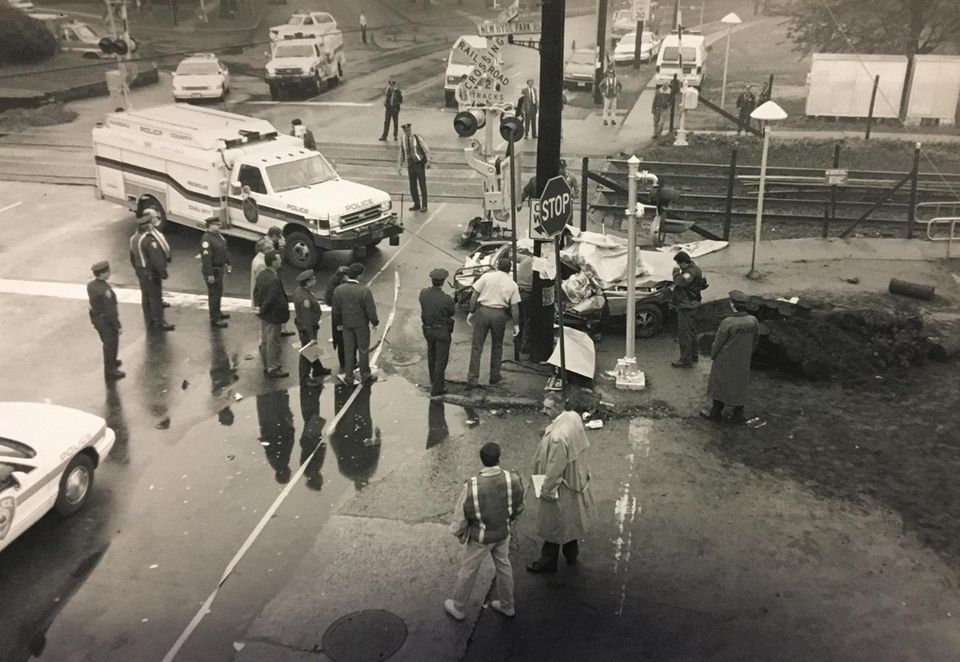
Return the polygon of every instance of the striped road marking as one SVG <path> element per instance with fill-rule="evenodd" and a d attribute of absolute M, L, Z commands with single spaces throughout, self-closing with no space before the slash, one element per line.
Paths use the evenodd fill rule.
<path fill-rule="evenodd" d="M 22 201 L 18 201 L 18 202 L 8 205 L 2 208 L 0 208 L 0 213 L 3 213 L 10 210 L 15 208 L 18 207 L 24 203 Z"/>

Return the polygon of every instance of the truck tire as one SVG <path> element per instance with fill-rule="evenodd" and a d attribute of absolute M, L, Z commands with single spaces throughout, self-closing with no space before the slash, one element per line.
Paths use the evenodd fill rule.
<path fill-rule="evenodd" d="M 635 316 L 635 338 L 649 338 L 658 334 L 661 330 L 663 326 L 663 312 L 657 305 L 651 304 L 641 304 L 636 307 Z"/>
<path fill-rule="evenodd" d="M 286 237 L 286 261 L 297 270 L 303 270 L 315 268 L 319 264 L 322 254 L 322 249 L 316 246 L 312 238 L 308 233 L 301 231 L 292 231 Z"/>
<path fill-rule="evenodd" d="M 445 90 L 445 107 L 453 107 L 457 106 L 457 100 L 456 102 L 455 92 L 449 90 Z"/>
<path fill-rule="evenodd" d="M 280 92 L 279 87 L 273 84 L 269 84 L 269 88 L 271 100 L 275 101 L 279 100 L 280 96 Z"/>
<path fill-rule="evenodd" d="M 312 80 L 311 85 L 312 96 L 319 95 L 322 89 L 323 81 L 320 76 L 319 72 L 315 72 L 314 76 Z"/>
<path fill-rule="evenodd" d="M 88 497 L 92 488 L 94 479 L 94 462 L 89 455 L 82 453 L 74 457 L 67 466 L 60 480 L 58 493 L 54 508 L 61 517 L 68 517 L 81 509 Z"/>
<path fill-rule="evenodd" d="M 148 209 L 152 209 L 158 214 L 160 221 L 158 229 L 164 233 L 174 230 L 174 224 L 169 221 L 167 217 L 164 209 L 160 202 L 153 198 L 146 198 L 141 205 L 141 213 L 137 217 L 142 216 L 143 212 Z"/>

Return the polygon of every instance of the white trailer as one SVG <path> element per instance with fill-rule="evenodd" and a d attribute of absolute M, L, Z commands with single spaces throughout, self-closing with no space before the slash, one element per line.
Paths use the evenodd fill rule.
<path fill-rule="evenodd" d="M 112 113 L 93 132 L 98 197 L 127 206 L 139 216 L 147 207 L 156 210 L 165 228 L 174 223 L 203 229 L 207 217 L 220 217 L 225 235 L 257 241 L 272 227 L 280 227 L 286 238 L 286 262 L 299 269 L 313 268 L 326 250 L 353 249 L 363 254 L 366 248 L 377 246 L 386 236 L 396 246 L 403 228 L 394 212 L 389 193 L 341 178 L 320 152 L 305 149 L 300 139 L 280 134 L 268 121 L 211 109 L 177 104 L 137 111 Z"/>

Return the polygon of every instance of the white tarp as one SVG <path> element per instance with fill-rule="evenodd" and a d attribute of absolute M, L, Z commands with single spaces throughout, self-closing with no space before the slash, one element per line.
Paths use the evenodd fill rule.
<path fill-rule="evenodd" d="M 594 342 L 589 335 L 581 331 L 563 326 L 564 333 L 566 368 L 569 371 L 591 379 L 594 378 L 596 363 L 596 352 Z M 560 347 L 559 342 L 555 344 L 554 350 L 547 363 L 560 368 Z"/>
<path fill-rule="evenodd" d="M 900 55 L 869 55 L 826 53 L 815 53 L 812 57 L 810 83 L 805 112 L 808 116 L 867 117 L 875 76 L 880 75 L 873 116 L 877 118 L 898 118 L 900 101 L 907 70 L 907 57 Z"/>

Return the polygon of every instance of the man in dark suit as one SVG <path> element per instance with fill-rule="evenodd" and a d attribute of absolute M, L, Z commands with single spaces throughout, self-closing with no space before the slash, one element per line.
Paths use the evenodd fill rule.
<path fill-rule="evenodd" d="M 376 307 L 370 289 L 359 283 L 358 278 L 363 274 L 364 268 L 362 264 L 355 263 L 350 265 L 347 280 L 334 290 L 332 306 L 332 319 L 335 326 L 342 329 L 345 354 L 344 374 L 340 378 L 346 384 L 352 386 L 354 381 L 355 356 L 358 355 L 361 381 L 365 383 L 375 381 L 369 363 L 369 353 L 371 333 L 370 326 L 376 327 L 379 323 Z"/>
<path fill-rule="evenodd" d="M 524 128 L 524 138 L 528 137 L 532 128 L 532 137 L 537 140 L 537 116 L 539 105 L 539 93 L 534 84 L 534 79 L 527 79 L 527 85 L 523 90 L 521 96 L 520 110 L 523 116 Z"/>
<path fill-rule="evenodd" d="M 312 342 L 316 344 L 322 311 L 319 302 L 309 288 L 317 283 L 313 270 L 304 270 L 297 277 L 298 285 L 293 294 L 293 299 L 295 311 L 295 323 L 301 345 L 305 347 Z M 301 354 L 299 362 L 299 376 L 301 384 L 311 387 L 320 385 L 322 377 L 330 374 L 331 370 L 324 367 L 320 359 L 310 361 Z"/>
<path fill-rule="evenodd" d="M 91 267 L 94 277 L 87 285 L 87 290 L 89 302 L 89 314 L 91 322 L 99 334 L 103 347 L 104 370 L 105 380 L 116 380 L 124 377 L 125 373 L 117 369 L 121 363 L 117 358 L 119 336 L 122 332 L 121 325 L 118 315 L 118 307 L 115 293 L 107 281 L 110 276 L 110 267 L 109 262 L 103 261 L 95 264 Z"/>
<path fill-rule="evenodd" d="M 431 396 L 438 396 L 445 393 L 445 372 L 448 362 L 452 331 L 454 327 L 455 304 L 452 297 L 443 291 L 443 285 L 449 274 L 446 269 L 436 268 L 429 273 L 432 287 L 422 289 L 419 295 L 421 310 L 422 331 L 427 343 L 428 353 L 428 367 L 431 384 Z"/>
<path fill-rule="evenodd" d="M 399 114 L 403 98 L 402 92 L 397 85 L 395 80 L 390 80 L 384 94 L 384 101 L 385 115 L 383 131 L 379 141 L 386 141 L 391 121 L 393 124 L 393 139 L 398 141 L 398 128 Z"/>
<path fill-rule="evenodd" d="M 264 365 L 265 374 L 272 378 L 283 378 L 289 375 L 282 367 L 281 326 L 289 320 L 288 299 L 278 272 L 280 267 L 281 259 L 279 253 L 271 252 L 266 255 L 266 268 L 258 275 L 254 292 L 254 300 L 258 308 L 261 321 L 261 355 Z"/>
<path fill-rule="evenodd" d="M 426 176 L 425 170 L 428 166 L 429 156 L 429 149 L 422 137 L 412 132 L 411 124 L 407 123 L 403 125 L 404 137 L 401 141 L 398 160 L 398 174 L 402 173 L 403 165 L 407 166 L 411 196 L 413 200 L 413 205 L 409 211 L 428 211 Z"/>

